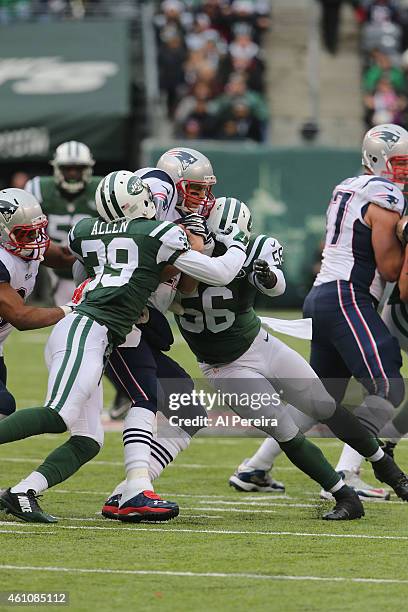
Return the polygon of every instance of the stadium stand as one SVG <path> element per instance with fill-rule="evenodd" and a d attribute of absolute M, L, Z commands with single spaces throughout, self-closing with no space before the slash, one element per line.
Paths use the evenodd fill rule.
<path fill-rule="evenodd" d="M 252 140 L 262 142 L 266 137 L 269 115 L 265 97 L 265 89 L 263 49 L 263 35 L 271 24 L 270 3 L 265 0 L 209 0 L 197 1 L 165 0 L 159 4 L 154 18 L 158 48 L 160 88 L 166 99 L 167 114 L 172 123 L 174 136 L 190 139 Z"/>

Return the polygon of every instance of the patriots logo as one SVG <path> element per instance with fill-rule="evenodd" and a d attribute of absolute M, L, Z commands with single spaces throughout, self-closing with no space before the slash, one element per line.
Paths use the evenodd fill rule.
<path fill-rule="evenodd" d="M 7 223 L 8 222 L 9 222 L 12 217 L 17 209 L 18 209 L 18 205 L 8 202 L 10 201 L 0 200 L 0 212 Z"/>
<path fill-rule="evenodd" d="M 386 143 L 390 145 L 390 147 L 394 145 L 400 140 L 400 136 L 399 135 L 386 130 L 381 130 L 383 131 L 376 132 L 372 134 L 372 136 L 377 137 L 382 140 Z"/>
<path fill-rule="evenodd" d="M 195 157 L 190 153 L 186 151 L 180 150 L 175 150 L 168 153 L 171 155 L 177 158 L 181 162 L 183 170 L 185 170 L 191 165 L 198 161 L 196 157 Z"/>
<path fill-rule="evenodd" d="M 387 195 L 386 198 L 387 202 L 392 206 L 394 206 L 398 204 L 398 198 L 395 197 L 391 195 Z"/>

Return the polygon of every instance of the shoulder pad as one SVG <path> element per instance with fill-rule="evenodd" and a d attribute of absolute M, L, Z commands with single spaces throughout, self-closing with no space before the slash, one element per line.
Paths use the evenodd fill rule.
<path fill-rule="evenodd" d="M 382 177 L 369 177 L 363 186 L 366 201 L 376 204 L 385 209 L 397 212 L 401 215 L 403 213 L 405 206 L 405 202 L 404 197 L 400 189 L 392 182 Z"/>

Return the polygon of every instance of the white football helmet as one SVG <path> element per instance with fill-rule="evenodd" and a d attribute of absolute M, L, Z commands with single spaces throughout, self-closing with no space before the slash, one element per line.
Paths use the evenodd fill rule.
<path fill-rule="evenodd" d="M 215 234 L 226 231 L 233 223 L 237 224 L 240 230 L 244 232 L 248 239 L 250 238 L 252 223 L 251 213 L 245 203 L 233 197 L 220 197 L 215 200 L 215 204 L 211 210 L 207 219 L 207 227 Z"/>
<path fill-rule="evenodd" d="M 49 162 L 53 167 L 55 181 L 60 188 L 70 194 L 76 194 L 83 190 L 92 177 L 93 169 L 95 162 L 88 146 L 83 143 L 75 141 L 69 141 L 63 143 L 57 147 L 53 159 Z"/>
<path fill-rule="evenodd" d="M 131 219 L 140 218 L 152 219 L 156 213 L 156 209 L 151 190 L 148 184 L 142 181 L 142 179 L 130 171 L 121 170 L 112 172 L 102 179 L 98 185 L 95 195 L 96 206 L 99 216 L 107 222 L 126 217 Z"/>
<path fill-rule="evenodd" d="M 42 260 L 45 252 L 49 245 L 50 240 L 45 230 L 48 224 L 47 218 L 43 213 L 41 206 L 35 197 L 24 190 L 15 188 L 10 188 L 0 191 L 0 244 L 4 249 L 25 260 Z"/>
<path fill-rule="evenodd" d="M 374 174 L 387 178 L 398 185 L 402 190 L 408 180 L 408 132 L 400 126 L 393 124 L 382 124 L 372 127 L 366 134 L 363 141 L 362 150 L 362 164 Z"/>
<path fill-rule="evenodd" d="M 178 202 L 176 206 L 185 214 L 195 212 L 207 217 L 214 203 L 215 197 L 212 193 L 212 187 L 217 181 L 211 164 L 208 158 L 197 150 L 183 147 L 171 149 L 163 154 L 157 162 L 156 167 L 166 172 L 170 175 L 174 182 L 178 191 Z"/>

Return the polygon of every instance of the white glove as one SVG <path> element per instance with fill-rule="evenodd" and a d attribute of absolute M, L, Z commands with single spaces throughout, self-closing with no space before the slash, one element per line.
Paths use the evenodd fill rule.
<path fill-rule="evenodd" d="M 234 246 L 239 248 L 245 252 L 248 244 L 249 240 L 245 233 L 241 230 L 236 223 L 232 223 L 224 232 L 217 232 L 215 235 L 217 241 L 225 245 L 228 249 Z"/>
<path fill-rule="evenodd" d="M 66 316 L 72 313 L 74 309 L 73 306 L 75 306 L 72 303 L 72 302 L 58 307 L 64 312 L 64 316 Z"/>

